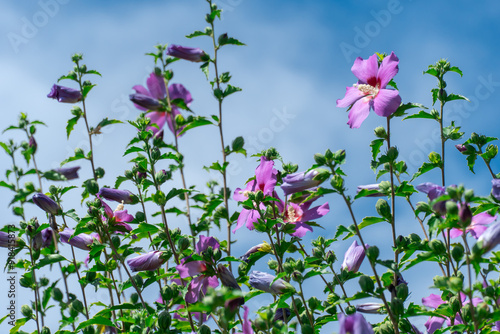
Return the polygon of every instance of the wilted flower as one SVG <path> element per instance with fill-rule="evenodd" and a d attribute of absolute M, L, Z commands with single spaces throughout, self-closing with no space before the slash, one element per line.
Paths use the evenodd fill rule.
<path fill-rule="evenodd" d="M 378 184 L 370 184 L 366 185 L 361 185 L 357 187 L 357 193 L 358 193 L 363 190 L 372 191 L 376 191 L 378 192 L 374 193 L 364 196 L 367 197 L 381 197 L 385 196 L 384 194 L 380 192 L 380 185 Z"/>
<path fill-rule="evenodd" d="M 275 186 L 277 181 L 277 171 L 274 167 L 274 161 L 270 160 L 264 156 L 261 156 L 261 162 L 255 172 L 256 176 L 254 180 L 250 181 L 247 185 L 245 189 L 237 188 L 234 193 L 233 199 L 237 201 L 244 201 L 248 199 L 248 194 L 257 192 L 258 191 L 262 191 L 264 196 L 273 195 Z M 246 223 L 247 229 L 253 230 L 254 226 L 252 225 L 261 217 L 257 210 L 250 210 L 242 208 L 238 218 L 236 227 L 233 231 L 233 233 L 240 228 Z M 265 208 L 263 203 L 261 209 Z"/>
<path fill-rule="evenodd" d="M 159 268 L 162 264 L 166 262 L 166 259 L 162 258 L 163 252 L 159 251 L 153 251 L 127 260 L 127 263 L 131 269 L 131 270 L 135 272 L 140 271 L 153 271 Z"/>
<path fill-rule="evenodd" d="M 484 232 L 478 239 L 478 243 L 481 243 L 481 248 L 486 252 L 490 251 L 500 243 L 500 222 L 496 222 L 488 227 Z"/>
<path fill-rule="evenodd" d="M 90 246 L 97 238 L 91 235 L 85 234 L 84 233 L 74 236 L 75 231 L 69 228 L 65 228 L 64 230 L 59 233 L 61 242 L 66 243 L 83 250 L 90 250 Z"/>
<path fill-rule="evenodd" d="M 358 245 L 355 239 L 345 254 L 344 260 L 341 268 L 353 272 L 357 272 L 363 261 L 365 256 L 365 251 L 363 247 Z M 365 245 L 367 249 L 370 246 Z"/>
<path fill-rule="evenodd" d="M 74 166 L 76 167 L 71 167 L 54 169 L 54 171 L 61 174 L 68 180 L 76 179 L 80 176 L 78 176 L 78 171 L 80 168 L 80 166 Z"/>
<path fill-rule="evenodd" d="M 380 311 L 383 306 L 384 308 L 384 304 L 369 302 L 371 303 L 367 303 L 356 305 L 356 311 L 363 313 L 374 314 L 379 314 Z"/>
<path fill-rule="evenodd" d="M 170 56 L 190 61 L 195 62 L 200 62 L 208 60 L 208 55 L 204 51 L 199 48 L 195 48 L 180 46 L 181 45 L 170 44 L 167 49 L 166 54 Z"/>
<path fill-rule="evenodd" d="M 127 190 L 120 190 L 118 189 L 104 188 L 105 187 L 101 188 L 98 194 L 97 195 L 104 198 L 108 200 L 115 201 L 120 203 L 129 204 L 134 204 L 138 203 L 139 199 L 134 194 Z"/>
<path fill-rule="evenodd" d="M 399 60 L 393 52 L 383 59 L 379 67 L 376 53 L 365 60 L 360 57 L 356 59 L 351 69 L 352 73 L 360 80 L 351 87 L 347 87 L 345 98 L 337 100 L 337 106 L 342 108 L 351 106 L 348 117 L 349 117 L 348 125 L 352 128 L 359 128 L 368 115 L 371 108 L 379 116 L 387 117 L 393 114 L 401 104 L 401 98 L 397 90 L 390 89 L 386 89 L 387 85 L 398 72 L 398 66 Z"/>
<path fill-rule="evenodd" d="M 258 252 L 265 252 L 267 253 L 271 251 L 271 246 L 266 242 L 264 242 L 262 243 L 252 247 L 243 255 L 239 258 L 243 261 L 248 262 L 248 259 L 250 255 L 255 253 Z"/>
<path fill-rule="evenodd" d="M 279 294 L 285 292 L 285 290 L 290 288 L 291 286 L 282 279 L 275 279 L 276 277 L 270 274 L 264 272 L 256 271 L 252 271 L 249 278 L 249 284 L 254 288 L 270 293 L 275 294 Z"/>
<path fill-rule="evenodd" d="M 339 330 L 339 334 L 373 334 L 374 332 L 371 325 L 366 321 L 362 314 L 356 313 L 349 315 L 345 315 L 342 313 L 338 314 L 339 326 L 340 326 Z"/>
<path fill-rule="evenodd" d="M 51 89 L 50 93 L 47 96 L 47 97 L 55 99 L 59 102 L 68 103 L 75 103 L 82 100 L 82 95 L 80 91 L 78 90 L 54 84 Z"/>
<path fill-rule="evenodd" d="M 188 291 L 186 295 L 186 300 L 189 304 L 198 301 L 201 292 L 206 295 L 208 287 L 217 287 L 219 284 L 217 276 L 207 276 L 203 273 L 207 270 L 207 263 L 204 261 L 193 261 L 187 262 L 190 258 L 183 258 L 180 264 L 175 267 L 177 269 L 181 278 L 193 277 L 194 275 L 200 275 L 192 279 L 188 287 Z M 201 255 L 204 252 L 210 247 L 214 250 L 220 248 L 218 241 L 212 237 L 206 237 L 200 234 L 200 238 L 195 248 L 196 253 Z"/>
<path fill-rule="evenodd" d="M 34 204 L 35 204 L 40 208 L 48 213 L 55 215 L 57 215 L 61 209 L 60 208 L 58 204 L 56 202 L 46 195 L 42 193 L 38 193 L 34 195 L 33 195 L 32 199 Z"/>
<path fill-rule="evenodd" d="M 491 190 L 492 195 L 496 200 L 500 201 L 500 179 L 493 179 L 492 182 L 492 192 Z"/>
<path fill-rule="evenodd" d="M 325 180 L 321 178 L 317 179 L 314 178 L 320 173 L 320 169 L 314 169 L 307 172 L 298 172 L 288 175 L 283 178 L 283 183 L 281 187 L 284 192 L 285 196 L 294 193 L 302 191 L 319 185 Z"/>

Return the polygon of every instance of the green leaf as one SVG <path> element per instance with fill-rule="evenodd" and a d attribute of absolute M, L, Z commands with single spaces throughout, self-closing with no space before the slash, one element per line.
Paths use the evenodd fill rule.
<path fill-rule="evenodd" d="M 462 77 L 463 75 L 462 71 L 457 67 L 455 66 L 451 67 L 450 67 L 448 71 L 456 72 L 457 73 Z"/>
<path fill-rule="evenodd" d="M 122 121 L 113 119 L 110 120 L 106 117 L 98 124 L 95 131 L 97 131 L 104 127 L 112 124 L 123 123 Z"/>
<path fill-rule="evenodd" d="M 76 125 L 80 118 L 80 115 L 78 115 L 68 120 L 66 128 L 67 136 L 68 140 L 70 135 L 70 134 L 73 130 L 75 125 Z"/>
<path fill-rule="evenodd" d="M 431 89 L 432 96 L 433 100 L 433 105 L 435 104 L 438 98 L 439 90 L 438 88 L 433 88 L 435 89 Z"/>
<path fill-rule="evenodd" d="M 219 46 L 228 45 L 246 45 L 235 38 L 229 37 L 226 33 L 219 36 L 218 41 Z"/>
<path fill-rule="evenodd" d="M 370 145 L 372 153 L 372 159 L 375 160 L 380 152 L 380 148 L 382 147 L 384 143 L 384 139 L 375 139 L 377 140 L 373 140 Z"/>
<path fill-rule="evenodd" d="M 200 68 L 205 75 L 207 80 L 209 79 L 209 62 L 207 62 L 203 63 L 200 67 Z"/>
<path fill-rule="evenodd" d="M 421 118 L 422 119 L 431 119 L 438 120 L 435 116 L 431 114 L 424 111 L 425 110 L 420 110 L 418 114 L 413 114 L 406 117 L 402 120 Z"/>
<path fill-rule="evenodd" d="M 124 156 L 134 152 L 144 152 L 144 149 L 138 147 L 132 146 L 128 148 L 123 155 Z"/>
<path fill-rule="evenodd" d="M 94 84 L 90 84 L 92 85 L 87 85 L 83 86 L 82 91 L 82 96 L 84 100 L 88 94 L 91 90 L 91 89 L 97 85 Z"/>
<path fill-rule="evenodd" d="M 20 318 L 22 319 L 17 319 L 14 326 L 11 328 L 9 333 L 12 334 L 18 334 L 18 330 L 29 320 L 31 319 L 27 318 Z"/>
<path fill-rule="evenodd" d="M 0 185 L 1 187 L 5 187 L 11 189 L 13 191 L 17 190 L 16 189 L 15 185 L 13 184 L 9 184 L 2 180 L 1 182 L 0 180 Z"/>
<path fill-rule="evenodd" d="M 223 93 L 223 96 L 224 98 L 234 93 L 242 90 L 241 88 L 233 86 L 228 84 L 226 88 Z"/>
<path fill-rule="evenodd" d="M 421 175 L 428 172 L 433 169 L 435 168 L 439 168 L 440 166 L 440 164 L 432 163 L 428 162 L 424 162 L 422 165 L 414 175 L 413 175 L 411 180 L 413 181 L 414 180 Z"/>
<path fill-rule="evenodd" d="M 179 134 L 183 134 L 187 131 L 193 128 L 195 128 L 201 126 L 209 125 L 213 125 L 213 123 L 205 118 L 206 117 L 198 116 L 196 117 L 194 117 L 193 120 L 186 125 Z"/>
<path fill-rule="evenodd" d="M 67 261 L 67 259 L 66 258 L 59 254 L 48 254 L 48 255 L 37 263 L 36 262 L 35 268 L 38 269 L 39 269 L 47 265 L 51 264 L 65 260 Z"/>
<path fill-rule="evenodd" d="M 4 149 L 6 153 L 10 156 L 12 155 L 12 153 L 8 146 L 5 143 L 1 142 L 0 141 L 0 146 Z"/>
<path fill-rule="evenodd" d="M 128 180 L 129 179 L 123 176 L 118 176 L 115 182 L 114 188 L 117 189 L 118 189 L 120 185 L 124 182 Z"/>
<path fill-rule="evenodd" d="M 428 70 L 423 72 L 423 74 L 429 74 L 433 76 L 438 77 L 439 72 L 438 74 L 437 68 L 436 70 L 434 67 L 430 67 Z M 431 64 L 430 66 L 432 66 Z"/>
<path fill-rule="evenodd" d="M 114 326 L 113 322 L 107 318 L 100 316 L 94 316 L 94 317 L 86 321 L 81 322 L 77 328 L 76 331 L 78 331 L 88 326 L 93 325 L 99 325 L 115 327 Z"/>
<path fill-rule="evenodd" d="M 469 99 L 464 96 L 457 94 L 449 94 L 446 98 L 446 102 L 449 102 L 455 100 L 465 100 L 470 102 Z"/>
<path fill-rule="evenodd" d="M 204 31 L 194 31 L 194 32 L 190 34 L 185 36 L 185 37 L 190 39 L 195 37 L 204 36 L 211 36 L 212 34 L 212 30 L 210 27 L 206 27 Z"/>
<path fill-rule="evenodd" d="M 88 70 L 84 73 L 87 74 L 94 74 L 102 77 L 102 76 L 98 71 L 94 70 Z"/>

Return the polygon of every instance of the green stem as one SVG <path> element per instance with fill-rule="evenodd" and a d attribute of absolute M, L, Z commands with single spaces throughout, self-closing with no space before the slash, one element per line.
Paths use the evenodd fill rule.
<path fill-rule="evenodd" d="M 475 309 L 474 305 L 473 304 L 472 283 L 472 275 L 471 270 L 470 257 L 471 253 L 468 244 L 466 236 L 467 231 L 465 227 L 464 226 L 462 236 L 466 250 L 466 258 L 468 273 L 468 283 L 469 287 L 468 292 L 469 302 L 470 304 L 471 316 L 474 326 L 474 330 L 476 334 L 478 333 L 478 324 L 476 320 Z"/>
<path fill-rule="evenodd" d="M 33 247 L 29 246 L 29 249 L 32 267 L 32 273 L 33 279 L 35 283 L 35 305 L 36 319 L 37 330 L 38 334 L 40 334 L 40 329 L 39 320 L 41 312 L 40 313 L 39 306 L 42 306 L 39 302 L 40 299 L 38 286 L 38 282 L 36 278 L 35 269 L 35 261 L 33 255 L 32 248 Z M 31 237 L 29 237 L 30 241 L 30 244 L 32 244 L 31 239 Z M 42 318 L 43 320 L 43 315 Z"/>

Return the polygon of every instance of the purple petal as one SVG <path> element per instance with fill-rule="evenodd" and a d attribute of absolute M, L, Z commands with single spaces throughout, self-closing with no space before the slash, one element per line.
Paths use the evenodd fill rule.
<path fill-rule="evenodd" d="M 184 258 L 181 263 L 175 267 L 178 271 L 181 278 L 185 278 L 197 275 L 201 273 L 206 270 L 206 265 L 204 261 L 193 261 L 185 263 L 185 262 Z"/>
<path fill-rule="evenodd" d="M 352 73 L 364 84 L 369 84 L 375 87 L 375 82 L 371 82 L 376 79 L 378 71 L 378 59 L 376 54 L 371 56 L 366 60 L 359 57 L 355 60 L 353 65 L 351 69 Z"/>
<path fill-rule="evenodd" d="M 372 104 L 372 99 L 368 97 L 363 98 L 356 101 L 349 112 L 348 117 L 349 119 L 347 124 L 352 128 L 359 128 L 363 121 L 368 117 L 371 104 Z"/>
<path fill-rule="evenodd" d="M 263 191 L 264 195 L 272 195 L 277 179 L 277 170 L 273 168 L 274 166 L 274 161 L 270 160 L 262 155 L 260 165 L 256 169 L 256 178 L 257 186 L 259 190 Z"/>
<path fill-rule="evenodd" d="M 357 88 L 355 87 L 346 87 L 346 93 L 344 98 L 342 99 L 338 99 L 336 102 L 338 107 L 342 108 L 347 107 L 351 105 L 364 96 L 366 95 Z"/>
<path fill-rule="evenodd" d="M 437 330 L 441 328 L 445 320 L 444 318 L 436 317 L 430 317 L 426 323 L 425 322 L 425 326 L 428 332 L 428 334 L 432 334 L 433 333 Z"/>
<path fill-rule="evenodd" d="M 446 302 L 442 300 L 441 296 L 433 294 L 431 294 L 427 297 L 422 298 L 422 304 L 425 306 L 429 307 L 436 308 L 440 305 L 446 303 Z"/>
<path fill-rule="evenodd" d="M 462 236 L 463 232 L 461 229 L 456 228 L 452 228 L 450 232 L 450 238 L 456 238 Z"/>
<path fill-rule="evenodd" d="M 250 191 L 254 191 L 256 186 L 256 182 L 257 181 L 253 180 L 249 182 L 248 182 L 246 186 L 243 190 L 241 188 L 237 188 L 235 191 L 233 195 L 233 199 L 236 201 L 242 202 L 248 199 L 248 198 L 245 194 L 245 193 Z"/>
<path fill-rule="evenodd" d="M 204 251 L 208 249 L 208 247 L 212 247 L 212 249 L 219 249 L 220 246 L 218 241 L 214 238 L 212 237 L 208 237 L 201 235 L 200 236 L 199 240 L 196 246 L 196 252 L 199 254 Z"/>
<path fill-rule="evenodd" d="M 165 81 L 163 77 L 159 76 L 152 72 L 146 82 L 152 97 L 158 100 L 164 99 L 166 96 L 166 90 Z"/>
<path fill-rule="evenodd" d="M 181 99 L 183 99 L 186 105 L 189 106 L 193 100 L 190 92 L 181 84 L 171 84 L 168 89 L 169 89 L 169 94 L 170 100 Z"/>
<path fill-rule="evenodd" d="M 401 104 L 401 98 L 397 90 L 387 89 L 380 89 L 377 95 L 374 99 L 374 112 L 380 116 L 387 117 L 393 114 Z"/>
<path fill-rule="evenodd" d="M 115 221 L 118 222 L 130 222 L 134 220 L 134 216 L 129 214 L 128 214 L 127 210 L 120 210 L 114 212 Z"/>
<path fill-rule="evenodd" d="M 301 238 L 304 237 L 307 232 L 312 232 L 313 230 L 313 228 L 309 225 L 303 222 L 295 222 L 295 229 L 293 233 L 290 235 Z"/>
<path fill-rule="evenodd" d="M 304 212 L 304 213 L 301 220 L 305 222 L 320 218 L 327 214 L 329 211 L 329 205 L 328 203 L 324 203 L 323 205 L 316 207 L 315 207 Z"/>
<path fill-rule="evenodd" d="M 155 135 L 164 127 L 166 120 L 166 112 L 150 112 L 144 116 L 148 117 L 151 121 L 150 125 L 146 128 L 147 131 L 152 130 L 154 135 Z M 159 127 L 152 126 L 152 124 L 155 124 Z"/>
<path fill-rule="evenodd" d="M 380 88 L 385 88 L 389 82 L 398 72 L 398 66 L 399 60 L 397 56 L 392 51 L 391 54 L 385 57 L 382 62 L 378 71 L 378 77 L 380 84 Z"/>

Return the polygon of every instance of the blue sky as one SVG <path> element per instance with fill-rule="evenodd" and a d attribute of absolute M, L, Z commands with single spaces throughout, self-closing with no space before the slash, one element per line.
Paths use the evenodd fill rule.
<path fill-rule="evenodd" d="M 500 95 L 500 70 L 497 66 L 500 4 L 491 0 L 478 4 L 471 1 L 438 2 L 413 0 L 387 1 L 303 1 L 223 0 L 219 5 L 224 9 L 223 20 L 216 25 L 216 34 L 226 32 L 244 42 L 248 46 L 223 48 L 220 54 L 221 71 L 231 71 L 233 84 L 243 88 L 243 92 L 231 97 L 224 106 L 225 135 L 228 141 L 239 135 L 245 136 L 250 154 L 271 146 L 276 146 L 286 161 L 294 161 L 304 170 L 312 164 L 314 153 L 345 148 L 347 152 L 347 180 L 351 195 L 358 184 L 375 183 L 375 177 L 370 168 L 369 142 L 374 139 L 372 129 L 386 121 L 372 113 L 359 129 L 348 129 L 346 111 L 336 108 L 336 100 L 344 96 L 346 86 L 352 85 L 356 80 L 350 69 L 356 56 L 367 58 L 375 52 L 395 52 L 401 61 L 396 79 L 403 102 L 416 102 L 431 106 L 430 89 L 435 87 L 434 77 L 421 75 L 428 65 L 444 57 L 464 72 L 463 79 L 453 73 L 448 75 L 448 91 L 469 97 L 472 103 L 454 102 L 446 112 L 446 120 L 455 119 L 467 136 L 474 131 L 498 137 L 497 99 Z M 36 138 L 39 144 L 38 165 L 43 170 L 54 168 L 72 153 L 75 147 L 85 145 L 86 136 L 80 123 L 67 142 L 64 127 L 71 107 L 46 98 L 52 84 L 72 67 L 70 55 L 82 51 L 86 65 L 101 72 L 104 77 L 92 79 L 97 84 L 88 99 L 90 122 L 94 124 L 106 117 L 124 120 L 135 118 L 138 112 L 128 100 L 132 85 L 143 84 L 152 69 L 152 59 L 143 55 L 159 43 L 173 43 L 200 47 L 210 52 L 210 42 L 203 38 L 188 40 L 183 36 L 206 25 L 203 20 L 208 5 L 202 0 L 136 1 L 105 1 L 48 0 L 28 2 L 3 2 L 0 14 L 0 69 L 0 96 L 3 106 L 0 129 L 15 123 L 20 111 L 47 123 L 48 128 L 40 128 Z M 439 151 L 438 141 L 432 138 L 437 125 L 427 120 L 396 121 L 392 122 L 393 141 L 413 173 L 429 151 Z M 194 130 L 182 138 L 180 144 L 186 158 L 188 183 L 203 185 L 207 176 L 200 168 L 219 158 L 217 129 L 206 127 Z M 104 183 L 112 186 L 116 175 L 124 170 L 127 162 L 121 155 L 134 130 L 126 124 L 109 127 L 96 141 L 95 153 L 97 164 L 107 169 Z M 195 64 L 176 62 L 174 82 L 183 83 L 193 94 L 192 110 L 205 116 L 216 113 L 216 105 L 203 74 Z M 463 183 L 484 195 L 490 191 L 490 179 L 483 165 L 478 164 L 476 175 L 468 174 L 464 159 L 449 142 L 446 155 L 449 184 Z M 257 166 L 255 158 L 231 157 L 234 169 L 230 174 L 230 188 L 241 187 Z M 330 197 L 331 213 L 319 222 L 325 227 L 323 234 L 332 237 L 338 224 L 349 224 L 345 207 L 336 197 Z M 398 203 L 398 233 L 405 235 L 418 230 L 405 203 Z M 262 241 L 263 236 L 239 230 L 236 236 L 244 249 Z M 375 200 L 365 199 L 355 205 L 359 218 L 374 213 Z M 375 242 L 388 235 L 388 229 L 371 229 L 366 242 Z M 16 222 L 8 207 L 2 206 L 0 212 L 7 223 Z M 409 283 L 425 289 L 432 284 L 429 276 Z M 432 172 L 415 182 L 439 181 L 438 172 Z M 342 242 L 334 247 L 340 259 L 350 243 Z M 75 195 L 67 205 L 83 212 Z M 0 162 L 0 169 L 5 170 L 11 163 L 4 154 Z M 7 203 L 11 194 L 1 187 L 0 198 Z M 82 166 L 81 179 L 90 177 L 89 166 Z M 22 138 L 13 132 L 6 132 L 0 139 Z M 28 217 L 40 214 L 35 208 L 30 208 Z M 183 221 L 172 218 L 174 226 L 182 226 Z M 498 172 L 498 161 L 492 167 Z M 414 201 L 425 198 L 419 194 Z"/>

